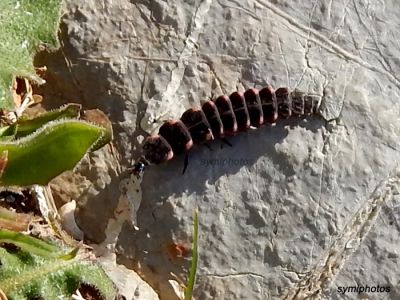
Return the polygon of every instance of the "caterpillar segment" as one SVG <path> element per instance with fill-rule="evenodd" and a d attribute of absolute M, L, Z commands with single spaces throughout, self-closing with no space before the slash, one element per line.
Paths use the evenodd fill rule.
<path fill-rule="evenodd" d="M 321 97 L 317 95 L 310 95 L 297 90 L 291 91 L 287 87 L 282 87 L 275 90 L 269 85 L 259 90 L 252 88 L 247 90 L 243 93 L 235 92 L 228 96 L 223 95 L 214 100 L 207 101 L 199 108 L 190 108 L 183 113 L 180 119 L 167 121 L 161 126 L 157 135 L 147 137 L 142 148 L 142 155 L 133 167 L 133 173 L 140 176 L 147 165 L 160 164 L 172 159 L 175 155 L 186 154 L 185 163 L 185 169 L 187 164 L 187 154 L 194 145 L 207 144 L 215 139 L 223 139 L 227 136 L 232 136 L 245 131 L 252 127 L 257 128 L 267 124 L 274 124 L 280 119 L 287 119 L 291 117 L 300 117 L 318 113 Z"/>
<path fill-rule="evenodd" d="M 273 124 L 277 121 L 278 117 L 278 108 L 277 99 L 274 91 L 272 87 L 268 86 L 263 88 L 259 91 L 259 95 L 261 102 L 264 119 L 264 124 Z"/>
<path fill-rule="evenodd" d="M 247 106 L 245 100 L 244 96 L 242 93 L 238 92 L 233 92 L 229 97 L 229 99 L 232 104 L 233 111 L 236 119 L 237 127 L 237 131 L 239 132 L 243 132 L 247 131 L 250 127 L 251 124 Z"/>
<path fill-rule="evenodd" d="M 260 97 L 258 89 L 252 88 L 244 92 L 244 96 L 250 120 L 250 126 L 258 128 L 261 127 L 264 123 L 264 115 Z"/>
<path fill-rule="evenodd" d="M 209 123 L 214 138 L 223 138 L 224 136 L 224 124 L 223 126 L 222 120 L 217 107 L 214 102 L 214 101 L 209 100 L 202 105 L 202 110 L 204 113 Z"/>
<path fill-rule="evenodd" d="M 191 108 L 184 112 L 180 119 L 185 126 L 188 130 L 190 134 L 194 144 L 201 144 L 206 143 L 213 140 L 214 138 L 211 128 L 210 124 L 205 114 L 201 109 L 197 108 Z"/>
<path fill-rule="evenodd" d="M 232 136 L 236 134 L 238 128 L 237 123 L 236 116 L 233 110 L 232 104 L 229 97 L 227 95 L 223 95 L 218 97 L 215 101 L 223 126 L 224 134 L 226 136 Z"/>

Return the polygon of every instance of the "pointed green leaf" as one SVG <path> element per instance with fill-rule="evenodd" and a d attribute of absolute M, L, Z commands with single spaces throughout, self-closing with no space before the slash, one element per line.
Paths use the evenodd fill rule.
<path fill-rule="evenodd" d="M 0 232 L 0 243 L 11 243 L 25 251 L 41 256 L 48 257 L 58 257 L 65 254 L 61 253 L 62 250 L 57 246 L 43 241 L 18 232 L 2 229 Z"/>
<path fill-rule="evenodd" d="M 0 184 L 7 186 L 17 185 L 20 186 L 36 184 L 45 185 L 53 178 L 65 171 L 73 169 L 75 166 L 99 139 L 103 137 L 105 129 L 101 127 L 87 123 L 83 121 L 71 120 L 62 120 L 60 121 L 54 121 L 47 124 L 28 136 L 13 142 L 0 142 L 0 153 L 7 151 L 8 155 L 8 159 L 7 164 L 0 179 Z"/>
<path fill-rule="evenodd" d="M 28 119 L 20 118 L 17 122 L 17 127 L 15 137 L 18 138 L 26 136 L 32 133 L 37 130 L 42 126 L 49 122 L 57 120 L 65 119 L 78 118 L 80 114 L 81 104 L 70 103 L 63 106 L 58 109 L 43 113 L 36 117 Z"/>
<path fill-rule="evenodd" d="M 17 131 L 17 125 L 15 124 L 7 126 L 1 127 L 0 128 L 0 141 L 8 141 L 14 139 L 16 135 Z"/>

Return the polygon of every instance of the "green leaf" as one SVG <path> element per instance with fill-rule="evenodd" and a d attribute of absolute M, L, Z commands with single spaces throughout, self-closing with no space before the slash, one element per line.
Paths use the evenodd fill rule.
<path fill-rule="evenodd" d="M 15 138 L 18 138 L 26 136 L 32 133 L 38 129 L 42 126 L 51 121 L 63 119 L 78 118 L 80 114 L 81 105 L 79 104 L 70 103 L 63 106 L 58 109 L 43 113 L 38 116 L 34 118 L 27 119 L 23 118 L 18 119 L 17 124 L 16 122 L 17 127 L 15 135 Z"/>
<path fill-rule="evenodd" d="M 0 128 L 0 141 L 8 141 L 14 139 L 15 135 L 16 137 L 17 129 L 17 125 L 15 124 L 7 126 L 1 127 Z"/>
<path fill-rule="evenodd" d="M 57 246 L 43 241 L 29 236 L 21 233 L 2 229 L 4 230 L 0 230 L 0 243 L 11 243 L 25 251 L 27 251 L 33 254 L 41 256 L 50 258 L 55 257 L 65 256 L 65 253 L 61 253 L 61 249 Z"/>
<path fill-rule="evenodd" d="M 90 262 L 77 259 L 65 260 L 54 258 L 48 258 L 37 256 L 27 252 L 19 251 L 12 253 L 7 252 L 4 248 L 0 248 L 0 275 L 1 289 L 7 296 L 9 300 L 22 299 L 42 298 L 46 300 L 61 299 L 70 299 L 72 294 L 79 288 L 80 283 L 85 283 L 95 287 L 106 300 L 115 298 L 116 290 L 112 282 L 98 265 Z"/>
<path fill-rule="evenodd" d="M 16 123 L 8 126 L 0 127 L 0 141 L 10 141 L 14 139 L 23 137 L 28 135 L 39 129 L 42 126 L 51 121 L 74 118 L 75 119 L 79 118 L 80 114 L 81 104 L 69 103 L 55 110 L 52 110 L 41 114 L 33 118 L 27 118 L 23 116 L 18 119 Z"/>
<path fill-rule="evenodd" d="M 33 79 L 37 78 L 33 67 L 32 58 L 40 44 L 46 43 L 54 47 L 58 46 L 56 32 L 58 25 L 60 13 L 60 6 L 61 0 L 1 0 L 0 3 L 0 99 L 0 108 L 8 108 L 12 107 L 11 96 L 11 90 L 12 80 L 14 76 L 27 77 Z"/>
<path fill-rule="evenodd" d="M 192 298 L 193 290 L 196 278 L 197 267 L 198 263 L 198 223 L 199 225 L 198 216 L 198 212 L 197 207 L 194 212 L 193 231 L 192 257 L 192 260 L 189 275 L 188 280 L 185 291 L 185 300 L 191 300 Z"/>
<path fill-rule="evenodd" d="M 75 166 L 99 139 L 103 138 L 106 130 L 102 127 L 76 120 L 61 120 L 47 123 L 47 124 L 28 136 L 12 142 L 0 142 L 0 153 L 8 153 L 7 162 L 0 180 L 0 184 L 6 186 L 10 186 L 14 185 L 21 186 L 36 184 L 45 185 L 53 178 L 65 171 L 73 169 Z"/>

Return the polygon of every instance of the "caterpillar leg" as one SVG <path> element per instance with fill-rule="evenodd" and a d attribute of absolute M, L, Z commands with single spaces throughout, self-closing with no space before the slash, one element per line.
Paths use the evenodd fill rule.
<path fill-rule="evenodd" d="M 222 142 L 230 147 L 234 147 L 233 146 L 226 138 L 222 138 L 221 140 Z"/>
<path fill-rule="evenodd" d="M 212 150 L 212 149 L 210 145 L 211 144 L 205 143 L 206 144 L 202 144 L 209 149 L 211 152 Z"/>
<path fill-rule="evenodd" d="M 182 172 L 182 176 L 184 174 L 188 166 L 189 162 L 189 154 L 187 153 L 186 152 L 184 160 L 184 164 Z"/>

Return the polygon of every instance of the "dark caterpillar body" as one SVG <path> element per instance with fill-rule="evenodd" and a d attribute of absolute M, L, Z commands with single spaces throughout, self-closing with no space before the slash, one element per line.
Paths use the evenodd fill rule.
<path fill-rule="evenodd" d="M 290 92 L 288 88 L 279 88 L 275 91 L 270 85 L 259 90 L 254 88 L 248 89 L 244 93 L 234 92 L 229 96 L 223 95 L 214 100 L 210 100 L 204 103 L 201 108 L 192 108 L 185 111 L 179 120 L 166 121 L 160 128 L 158 134 L 149 137 L 144 141 L 142 158 L 134 166 L 134 173 L 142 173 L 146 165 L 163 163 L 173 158 L 175 154 L 187 153 L 195 144 L 206 144 L 215 139 L 233 135 L 247 130 L 251 127 L 258 128 L 266 124 L 275 124 L 279 118 L 286 119 L 292 116 L 298 117 L 317 113 L 321 97 L 314 95 L 308 95 L 297 90 Z"/>

